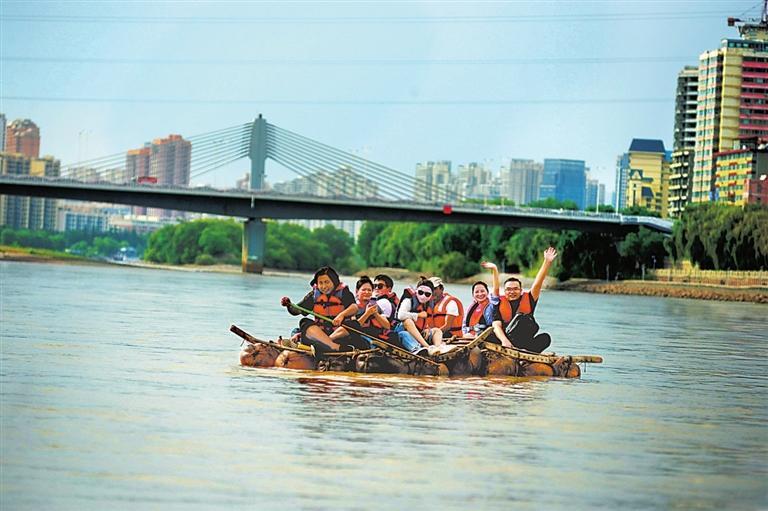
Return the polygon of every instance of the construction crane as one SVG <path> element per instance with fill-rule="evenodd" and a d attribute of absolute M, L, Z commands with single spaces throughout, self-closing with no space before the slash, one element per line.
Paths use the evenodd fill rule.
<path fill-rule="evenodd" d="M 768 40 L 768 0 L 764 0 L 762 9 L 761 18 L 756 18 L 742 19 L 730 16 L 727 20 L 729 26 L 736 26 L 742 38 L 752 40 Z"/>

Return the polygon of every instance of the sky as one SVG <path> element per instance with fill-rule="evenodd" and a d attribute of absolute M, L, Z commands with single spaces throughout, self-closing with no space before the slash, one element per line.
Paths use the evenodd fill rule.
<path fill-rule="evenodd" d="M 0 7 L 0 110 L 8 119 L 31 118 L 41 129 L 41 153 L 57 157 L 65 164 L 122 152 L 171 133 L 191 136 L 245 123 L 262 114 L 270 123 L 412 175 L 417 161 L 451 160 L 454 168 L 468 162 L 485 162 L 495 171 L 507 158 L 567 158 L 584 160 L 594 176 L 612 190 L 617 156 L 627 150 L 632 138 L 659 138 L 671 150 L 676 77 L 683 65 L 697 65 L 699 53 L 718 47 L 722 38 L 738 38 L 737 30 L 726 25 L 727 17 L 759 17 L 762 2 L 749 1 L 417 2 L 214 2 L 168 1 L 99 2 L 2 0 Z M 250 168 L 246 159 L 200 178 L 200 183 L 229 187 Z M 296 176 L 268 162 L 267 181 L 276 183 Z"/>

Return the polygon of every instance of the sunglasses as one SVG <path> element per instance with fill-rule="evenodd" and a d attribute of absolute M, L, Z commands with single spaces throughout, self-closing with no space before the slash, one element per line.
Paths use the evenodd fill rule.
<path fill-rule="evenodd" d="M 427 291 L 418 290 L 417 293 L 417 294 L 422 296 L 429 297 L 433 294 L 432 293 Z"/>
<path fill-rule="evenodd" d="M 375 288 L 380 290 L 389 287 L 384 283 L 379 283 L 375 285 Z"/>

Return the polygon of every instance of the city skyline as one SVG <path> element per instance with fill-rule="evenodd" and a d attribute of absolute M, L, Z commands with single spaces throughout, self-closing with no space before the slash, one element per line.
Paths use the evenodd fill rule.
<path fill-rule="evenodd" d="M 410 174 L 416 162 L 442 159 L 463 162 L 553 158 L 585 160 L 593 178 L 612 186 L 616 159 L 632 138 L 657 138 L 671 148 L 677 73 L 683 65 L 695 65 L 701 53 L 717 47 L 721 38 L 737 36 L 735 29 L 726 26 L 726 16 L 755 16 L 758 8 L 748 2 L 711 2 L 704 12 L 694 4 L 596 3 L 556 6 L 552 4 L 412 4 L 405 7 L 323 5 L 301 9 L 273 4 L 229 5 L 214 12 L 210 4 L 191 4 L 182 21 L 172 4 L 152 5 L 139 16 L 118 6 L 111 11 L 92 5 L 40 3 L 37 9 L 10 1 L 1 22 L 8 42 L 2 56 L 5 72 L 1 109 L 9 118 L 33 118 L 43 132 L 41 154 L 53 154 L 65 163 L 120 152 L 169 133 L 192 135 L 251 120 L 260 112 L 282 126 Z M 244 162 L 215 177 L 220 185 L 234 183 L 248 164 Z M 62 79 L 41 83 L 32 78 L 42 65 Z M 268 178 L 272 183 L 296 177 L 268 166 Z M 23 45 L 22 32 L 41 41 L 34 52 Z M 199 32 L 214 36 L 199 42 L 190 39 Z M 197 25 L 195 17 L 214 21 Z M 66 20 L 69 15 L 86 21 Z"/>

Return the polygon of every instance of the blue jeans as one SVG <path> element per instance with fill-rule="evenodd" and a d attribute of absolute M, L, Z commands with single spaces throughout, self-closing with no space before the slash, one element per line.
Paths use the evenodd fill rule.
<path fill-rule="evenodd" d="M 416 339 L 409 333 L 408 333 L 402 323 L 400 323 L 394 328 L 394 332 L 398 334 L 399 341 L 405 349 L 410 352 L 414 352 L 418 351 L 422 347 Z"/>

